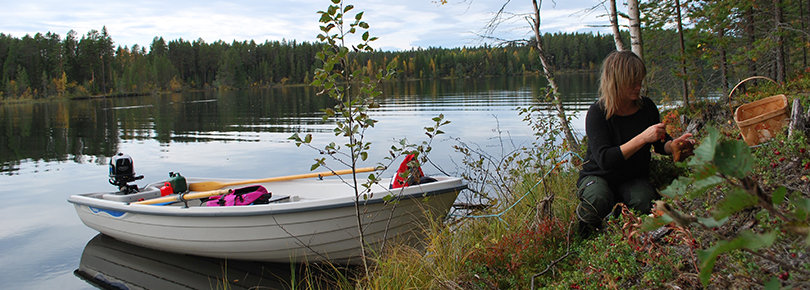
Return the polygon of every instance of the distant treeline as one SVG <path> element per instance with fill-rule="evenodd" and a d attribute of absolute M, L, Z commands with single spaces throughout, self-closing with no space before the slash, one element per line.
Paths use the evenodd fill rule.
<path fill-rule="evenodd" d="M 190 41 L 179 39 L 167 42 L 161 37 L 155 37 L 148 50 L 142 46 L 116 47 L 105 26 L 101 31 L 93 30 L 79 37 L 72 29 L 63 39 L 56 33 L 39 33 L 18 38 L 0 33 L 0 99 L 33 99 L 53 97 L 83 97 L 96 95 L 144 93 L 196 89 L 257 87 L 281 84 L 306 84 L 310 82 L 314 70 L 321 65 L 314 55 L 322 49 L 319 43 L 288 41 L 268 41 L 258 44 L 252 41 L 226 43 L 222 41 L 207 43 L 201 39 Z M 351 67 L 376 71 L 383 68 L 390 62 L 396 62 L 400 71 L 397 77 L 401 79 L 459 77 L 480 77 L 536 73 L 541 70 L 536 49 L 531 45 L 511 45 L 494 47 L 485 45 L 479 47 L 414 49 L 406 51 L 361 53 L 354 56 Z M 543 35 L 543 40 L 554 66 L 559 70 L 595 70 L 606 54 L 615 49 L 611 35 L 555 33 Z"/>
<path fill-rule="evenodd" d="M 320 43 L 290 40 L 257 42 L 247 41 L 227 43 L 220 40 L 208 44 L 201 39 L 193 41 L 181 39 L 168 41 L 156 36 L 148 47 L 117 47 L 105 28 L 80 35 L 71 29 L 64 37 L 51 32 L 18 38 L 0 33 L 0 100 L 24 100 L 57 97 L 79 97 L 116 94 L 132 94 L 199 89 L 264 87 L 282 84 L 308 84 L 319 64 L 314 55 L 323 48 Z M 737 83 L 752 76 L 767 76 L 781 83 L 789 83 L 796 75 L 810 71 L 808 63 L 810 46 L 810 6 L 799 0 L 695 1 L 682 5 L 677 1 L 653 1 L 641 6 L 644 16 L 642 30 L 644 58 L 647 65 L 650 95 L 695 97 L 727 93 Z M 471 78 L 538 73 L 541 69 L 534 39 L 516 44 L 454 48 L 422 48 L 405 51 L 360 53 L 352 56 L 349 70 L 365 69 L 374 73 L 395 61 L 400 72 L 396 78 L 411 79 L 458 77 Z M 556 72 L 596 70 L 606 55 L 615 49 L 612 35 L 584 33 L 547 33 L 541 36 L 544 51 Z M 628 31 L 621 31 L 626 50 L 630 47 Z M 682 21 L 686 22 L 681 33 L 677 28 Z"/>

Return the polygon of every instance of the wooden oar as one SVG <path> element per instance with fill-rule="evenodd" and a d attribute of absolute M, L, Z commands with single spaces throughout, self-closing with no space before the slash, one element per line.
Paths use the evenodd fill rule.
<path fill-rule="evenodd" d="M 353 173 L 351 169 L 347 169 L 343 170 L 331 171 L 326 172 L 302 174 L 287 176 L 266 178 L 264 179 L 246 180 L 242 181 L 226 182 L 211 181 L 192 183 L 188 187 L 190 191 L 204 191 L 220 189 L 222 187 L 252 183 L 260 183 L 291 180 L 324 176 L 349 174 Z M 367 167 L 365 168 L 357 168 L 355 172 L 357 173 L 374 171 L 378 168 L 372 167 Z"/>
<path fill-rule="evenodd" d="M 218 195 L 224 195 L 232 192 L 232 189 L 223 189 L 219 190 L 216 190 L 183 194 L 167 196 L 143 201 L 135 202 L 132 204 L 142 204 L 147 205 L 163 203 L 172 202 L 181 202 L 187 200 L 198 199 Z"/>

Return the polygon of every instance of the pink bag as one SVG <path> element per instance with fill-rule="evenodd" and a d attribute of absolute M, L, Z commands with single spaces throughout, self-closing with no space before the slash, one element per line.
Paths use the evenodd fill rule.
<path fill-rule="evenodd" d="M 207 202 L 207 206 L 237 206 L 255 204 L 267 204 L 272 194 L 264 187 L 260 185 L 255 185 L 236 189 L 231 193 L 224 196 L 211 196 Z"/>

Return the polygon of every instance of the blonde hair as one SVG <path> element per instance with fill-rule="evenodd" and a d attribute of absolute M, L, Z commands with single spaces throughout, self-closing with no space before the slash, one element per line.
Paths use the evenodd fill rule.
<path fill-rule="evenodd" d="M 641 84 L 647 73 L 645 64 L 636 54 L 630 51 L 614 51 L 607 56 L 603 62 L 599 90 L 599 100 L 605 109 L 606 119 L 611 118 L 618 110 L 618 100 L 622 92 L 636 85 Z M 640 108 L 643 103 L 639 98 L 635 104 Z"/>

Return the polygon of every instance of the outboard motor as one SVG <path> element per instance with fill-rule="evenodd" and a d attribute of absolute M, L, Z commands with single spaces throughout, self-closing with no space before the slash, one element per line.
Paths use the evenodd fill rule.
<path fill-rule="evenodd" d="M 144 179 L 144 175 L 135 176 L 133 160 L 130 156 L 119 152 L 117 155 L 112 157 L 110 161 L 110 167 L 109 180 L 110 184 L 117 186 L 122 193 L 126 194 L 138 192 L 138 188 L 137 185 L 130 185 L 127 183 L 142 179 Z"/>

